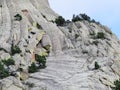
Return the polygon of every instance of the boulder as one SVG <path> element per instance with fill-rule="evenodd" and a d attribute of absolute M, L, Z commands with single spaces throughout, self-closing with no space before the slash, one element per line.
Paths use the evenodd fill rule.
<path fill-rule="evenodd" d="M 25 80 L 29 78 L 29 73 L 23 71 L 21 72 L 20 73 L 20 78 L 21 80 Z"/>
<path fill-rule="evenodd" d="M 44 36 L 43 34 L 42 41 L 42 46 L 45 47 L 46 45 L 50 45 L 51 46 L 52 45 L 50 37 L 46 34 Z"/>
<path fill-rule="evenodd" d="M 0 87 L 1 89 L 0 90 L 23 90 L 23 87 L 21 82 L 15 78 L 13 77 L 10 77 L 6 78 L 2 80 L 0 80 Z"/>
<path fill-rule="evenodd" d="M 11 57 L 9 53 L 5 53 L 4 51 L 0 51 L 0 59 L 6 59 L 6 60 L 10 58 Z"/>

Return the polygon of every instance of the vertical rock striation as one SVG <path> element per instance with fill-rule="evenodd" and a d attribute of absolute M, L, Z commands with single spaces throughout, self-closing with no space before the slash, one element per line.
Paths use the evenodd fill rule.
<path fill-rule="evenodd" d="M 0 0 L 0 61 L 11 57 L 15 60 L 15 65 L 9 67 L 11 71 L 18 73 L 17 74 L 17 79 L 14 77 L 10 77 L 0 80 L 0 90 L 24 90 L 22 89 L 29 90 L 113 90 L 109 87 L 114 87 L 114 81 L 120 77 L 120 40 L 112 32 L 109 28 L 103 25 L 91 22 L 85 20 L 76 22 L 70 22 L 63 26 L 58 26 L 53 22 L 59 15 L 52 10 L 49 5 L 48 0 Z M 25 71 L 22 74 L 17 70 L 22 67 L 22 69 L 26 70 L 35 59 L 35 54 L 42 55 L 47 55 L 47 68 L 43 69 L 36 73 L 32 74 L 28 77 Z M 11 50 L 12 45 L 20 47 L 21 52 L 14 55 L 12 55 Z M 96 61 L 100 65 L 100 69 L 96 70 L 94 65 Z M 27 80 L 24 80 L 24 84 L 18 79 L 22 78 L 26 78 L 27 76 Z M 31 88 L 31 83 L 35 83 Z M 47 49 L 49 49 L 49 56 L 47 50 Z"/>

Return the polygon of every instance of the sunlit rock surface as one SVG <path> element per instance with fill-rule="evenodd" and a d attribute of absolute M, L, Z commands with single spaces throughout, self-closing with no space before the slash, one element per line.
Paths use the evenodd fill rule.
<path fill-rule="evenodd" d="M 110 86 L 114 87 L 113 82 L 120 77 L 120 41 L 111 31 L 108 27 L 98 24 L 94 23 L 90 23 L 87 21 L 80 21 L 73 23 L 74 22 L 69 23 L 65 26 L 61 27 L 52 22 L 59 16 L 51 9 L 49 5 L 48 0 L 0 0 L 0 56 L 0 60 L 9 58 L 10 56 L 11 47 L 12 43 L 19 46 L 22 51 L 22 54 L 15 54 L 13 57 L 15 61 L 16 66 L 14 67 L 16 70 L 20 63 L 25 66 L 22 68 L 27 68 L 34 59 L 34 54 L 46 55 L 46 50 L 42 48 L 47 45 L 50 45 L 50 53 L 47 59 L 47 67 L 33 74 L 30 74 L 28 79 L 23 83 L 19 80 L 21 76 L 20 76 L 18 72 L 18 78 L 10 77 L 0 80 L 0 90 L 24 90 L 22 89 L 29 90 L 111 90 Z M 94 38 L 94 33 L 96 36 L 99 32 L 103 32 L 106 39 Z M 101 68 L 95 71 L 94 63 L 97 61 Z M 16 20 L 15 15 L 19 13 L 22 17 L 22 20 Z M 35 84 L 31 87 L 29 85 L 25 84 L 26 82 L 30 84 L 31 82 Z M 26 74 L 24 76 L 22 73 L 23 77 L 27 77 Z"/>

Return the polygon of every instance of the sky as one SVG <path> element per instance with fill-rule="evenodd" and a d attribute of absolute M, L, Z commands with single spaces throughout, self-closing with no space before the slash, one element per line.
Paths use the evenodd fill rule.
<path fill-rule="evenodd" d="M 73 15 L 74 14 L 79 15 L 77 14 L 84 13 L 85 13 L 93 19 L 95 19 L 95 20 L 100 22 L 100 23 L 109 27 L 118 37 L 120 40 L 120 0 L 49 0 L 50 5 L 52 9 L 60 15 L 67 19 L 71 19 Z"/>

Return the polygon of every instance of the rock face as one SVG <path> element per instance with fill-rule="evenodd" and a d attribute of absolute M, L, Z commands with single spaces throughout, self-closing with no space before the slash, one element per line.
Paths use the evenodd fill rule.
<path fill-rule="evenodd" d="M 113 34 L 109 28 L 103 25 L 89 22 L 85 20 L 76 22 L 71 22 L 64 26 L 57 26 L 53 21 L 59 16 L 49 6 L 48 0 L 0 0 L 0 61 L 3 59 L 7 59 L 11 57 L 11 48 L 12 44 L 17 45 L 21 49 L 21 53 L 19 54 L 12 55 L 12 57 L 15 61 L 15 69 L 21 66 L 18 65 L 23 65 L 22 68 L 26 69 L 34 60 L 34 54 L 47 55 L 46 51 L 44 47 L 48 45 L 50 49 L 50 53 L 47 59 L 47 67 L 39 72 L 32 74 L 28 77 L 28 75 L 21 75 L 29 79 L 25 80 L 23 84 L 20 81 L 20 76 L 18 73 L 18 78 L 10 77 L 4 79 L 0 81 L 0 90 L 24 90 L 22 89 L 29 90 L 113 90 L 109 87 L 114 87 L 113 82 L 120 77 L 120 40 Z M 100 65 L 100 69 L 94 70 L 95 66 L 94 65 L 96 61 Z M 13 82 L 19 82 L 17 85 Z M 104 34 L 102 37 L 98 35 Z"/>

